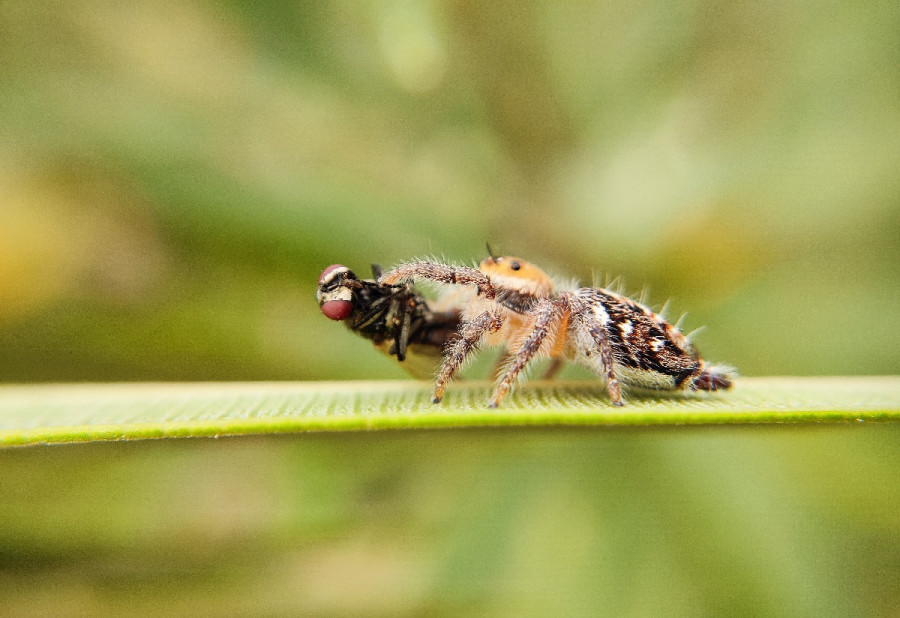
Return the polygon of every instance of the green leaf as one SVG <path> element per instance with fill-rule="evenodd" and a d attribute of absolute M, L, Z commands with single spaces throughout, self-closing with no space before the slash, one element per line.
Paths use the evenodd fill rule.
<path fill-rule="evenodd" d="M 461 383 L 450 389 L 442 405 L 430 404 L 430 384 L 413 381 L 264 383 L 14 385 L 0 387 L 0 444 L 5 445 L 153 438 L 289 432 L 442 427 L 587 425 L 656 425 L 900 420 L 900 377 L 857 377 L 849 378 L 742 378 L 731 392 L 709 395 L 654 397 L 632 395 L 623 408 L 612 407 L 599 381 L 530 382 L 517 389 L 498 410 L 486 408 L 491 385 L 485 382 Z"/>

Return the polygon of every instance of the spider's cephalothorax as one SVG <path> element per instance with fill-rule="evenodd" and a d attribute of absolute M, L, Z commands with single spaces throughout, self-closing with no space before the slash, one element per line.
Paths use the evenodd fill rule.
<path fill-rule="evenodd" d="M 523 369 L 537 356 L 574 360 L 605 379 L 613 404 L 622 405 L 620 384 L 651 390 L 719 390 L 731 387 L 730 373 L 707 365 L 680 331 L 644 305 L 607 289 L 589 287 L 558 292 L 551 279 L 538 267 L 517 258 L 492 256 L 482 261 L 477 269 L 430 262 L 414 262 L 402 265 L 381 276 L 378 280 L 381 284 L 394 285 L 418 278 L 471 286 L 475 288 L 463 311 L 458 339 L 446 345 L 443 363 L 435 381 L 434 400 L 440 402 L 448 382 L 471 354 L 482 344 L 506 346 L 508 359 L 490 401 L 491 408 L 498 406 Z"/>
<path fill-rule="evenodd" d="M 425 300 L 408 285 L 389 285 L 359 278 L 345 266 L 336 264 L 326 268 L 319 277 L 316 296 L 322 313 L 332 320 L 343 321 L 350 330 L 372 341 L 376 348 L 400 361 L 405 369 L 418 378 L 432 375 L 444 346 L 456 337 L 460 322 L 460 312 L 453 310 L 441 312 L 433 311 Z M 381 268 L 373 264 L 373 277 L 381 275 Z"/>

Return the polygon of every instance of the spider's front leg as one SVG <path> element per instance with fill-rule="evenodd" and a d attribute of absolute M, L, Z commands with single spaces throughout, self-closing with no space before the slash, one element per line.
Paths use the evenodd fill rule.
<path fill-rule="evenodd" d="M 443 397 L 447 383 L 451 380 L 453 375 L 464 363 L 468 356 L 476 350 L 485 334 L 489 331 L 495 331 L 500 329 L 503 323 L 499 313 L 486 311 L 460 326 L 459 337 L 446 348 L 444 354 L 444 360 L 435 382 L 433 398 L 433 403 L 439 403 Z"/>
<path fill-rule="evenodd" d="M 421 261 L 404 264 L 398 266 L 379 277 L 378 282 L 382 284 L 392 285 L 418 278 L 431 280 L 447 284 L 474 285 L 478 287 L 478 293 L 491 300 L 495 297 L 495 291 L 490 279 L 486 274 L 477 269 L 463 266 L 446 265 L 442 263 Z"/>
<path fill-rule="evenodd" d="M 550 333 L 555 331 L 566 314 L 566 308 L 559 300 L 549 299 L 542 299 L 533 309 L 534 320 L 530 332 L 512 357 L 512 361 L 497 385 L 490 401 L 489 407 L 496 408 L 508 392 L 518 375 L 527 364 L 539 351 Z"/>

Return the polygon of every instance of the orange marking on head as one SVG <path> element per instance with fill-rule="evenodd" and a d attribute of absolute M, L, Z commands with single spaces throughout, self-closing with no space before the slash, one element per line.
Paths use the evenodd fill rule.
<path fill-rule="evenodd" d="M 519 291 L 533 293 L 548 294 L 553 291 L 554 285 L 549 276 L 542 270 L 529 262 L 511 256 L 487 257 L 479 264 L 479 269 L 490 276 L 500 278 L 502 283 Z"/>

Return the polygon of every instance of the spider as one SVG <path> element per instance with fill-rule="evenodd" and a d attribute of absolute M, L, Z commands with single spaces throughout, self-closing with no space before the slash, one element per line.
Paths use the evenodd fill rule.
<path fill-rule="evenodd" d="M 621 385 L 660 391 L 714 391 L 731 388 L 731 373 L 728 369 L 707 365 L 682 332 L 645 306 L 627 297 L 607 289 L 592 287 L 558 291 L 549 276 L 536 266 L 519 258 L 490 255 L 475 268 L 424 261 L 402 264 L 377 278 L 381 285 L 395 285 L 417 279 L 469 286 L 473 289 L 463 311 L 458 337 L 445 345 L 443 363 L 435 379 L 433 401 L 440 403 L 446 387 L 456 372 L 481 345 L 505 345 L 507 350 L 507 360 L 489 402 L 489 408 L 497 407 L 515 383 L 516 379 L 535 357 L 542 356 L 575 361 L 605 379 L 608 393 L 614 405 L 622 406 Z"/>
<path fill-rule="evenodd" d="M 325 268 L 319 277 L 316 296 L 322 313 L 330 319 L 344 322 L 350 330 L 372 341 L 374 346 L 385 354 L 395 357 L 410 374 L 420 378 L 432 375 L 443 347 L 456 338 L 461 316 L 459 310 L 434 311 L 425 300 L 408 285 L 385 285 L 372 280 L 359 278 L 344 265 L 334 264 Z M 383 273 L 381 267 L 373 263 L 372 269 L 375 279 Z"/>

